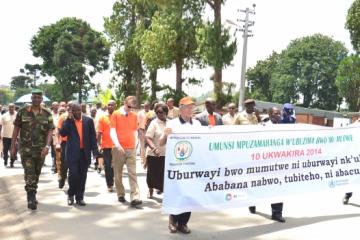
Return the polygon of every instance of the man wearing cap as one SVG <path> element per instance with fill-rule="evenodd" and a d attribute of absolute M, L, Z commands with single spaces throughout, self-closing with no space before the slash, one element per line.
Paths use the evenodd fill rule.
<path fill-rule="evenodd" d="M 210 126 L 223 125 L 222 119 L 219 113 L 214 112 L 216 104 L 214 99 L 210 98 L 207 98 L 205 101 L 205 105 L 206 109 L 202 112 L 196 115 L 195 119 L 199 120 L 202 126 Z"/>
<path fill-rule="evenodd" d="M 296 123 L 296 119 L 293 105 L 289 103 L 285 103 L 282 110 L 281 123 L 290 124 Z"/>
<path fill-rule="evenodd" d="M 179 105 L 179 117 L 167 122 L 166 127 L 164 131 L 164 135 L 160 139 L 160 145 L 165 145 L 168 135 L 172 133 L 176 129 L 187 127 L 186 128 L 196 129 L 200 127 L 201 123 L 196 119 L 192 118 L 194 103 L 191 97 L 185 97 L 180 100 Z M 171 214 L 169 217 L 169 223 L 168 227 L 171 233 L 175 233 L 179 231 L 185 234 L 189 234 L 190 230 L 187 225 L 191 215 L 191 212 L 185 212 L 180 214 L 175 215 Z"/>
<path fill-rule="evenodd" d="M 255 107 L 255 100 L 253 99 L 248 99 L 244 101 L 245 109 L 245 110 L 240 113 L 239 114 L 235 121 L 235 125 L 254 125 L 258 124 L 261 120 L 259 114 L 259 113 Z"/>
<path fill-rule="evenodd" d="M 41 90 L 33 89 L 31 98 L 32 103 L 29 107 L 25 107 L 19 110 L 19 111 L 14 122 L 14 128 L 11 145 L 11 154 L 14 159 L 16 155 L 16 143 L 19 132 L 20 132 L 20 144 L 19 148 L 22 164 L 24 169 L 25 189 L 27 193 L 27 201 L 29 209 L 34 210 L 37 208 L 36 192 L 40 174 L 45 158 L 49 151 L 52 138 L 52 133 L 54 128 L 52 115 L 50 110 L 47 109 L 40 106 L 43 99 Z"/>

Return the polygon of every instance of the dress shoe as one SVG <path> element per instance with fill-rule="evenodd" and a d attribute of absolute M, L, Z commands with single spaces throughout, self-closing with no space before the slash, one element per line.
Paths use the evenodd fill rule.
<path fill-rule="evenodd" d="M 282 214 L 272 214 L 271 218 L 272 220 L 284 223 L 286 221 L 285 218 L 282 217 Z"/>
<path fill-rule="evenodd" d="M 172 224 L 174 223 L 169 223 L 168 227 L 171 234 L 172 233 L 176 233 L 177 232 L 177 228 L 176 225 Z"/>
<path fill-rule="evenodd" d="M 185 225 L 179 225 L 177 228 L 177 230 L 185 234 L 188 234 L 192 231 L 187 227 L 186 223 Z"/>
<path fill-rule="evenodd" d="M 74 203 L 74 196 L 68 196 L 67 203 L 69 206 L 73 205 Z"/>
<path fill-rule="evenodd" d="M 132 200 L 130 204 L 131 206 L 135 206 L 143 204 L 142 203 L 142 201 L 138 199 L 134 199 L 136 200 Z"/>
<path fill-rule="evenodd" d="M 162 194 L 162 191 L 158 190 L 157 189 L 157 194 L 160 195 Z"/>
<path fill-rule="evenodd" d="M 63 180 L 59 180 L 59 187 L 58 185 L 59 189 L 62 189 L 64 187 L 65 183 L 65 181 Z"/>
<path fill-rule="evenodd" d="M 256 206 L 251 206 L 249 207 L 249 211 L 251 214 L 255 214 L 256 212 Z"/>
<path fill-rule="evenodd" d="M 346 205 L 348 204 L 349 200 L 349 198 L 345 197 L 343 199 L 343 204 Z"/>
<path fill-rule="evenodd" d="M 76 203 L 77 205 L 82 206 L 86 206 L 86 202 L 85 204 L 84 200 L 77 200 Z"/>
<path fill-rule="evenodd" d="M 12 161 L 10 164 L 10 168 L 14 168 L 14 163 Z"/>
<path fill-rule="evenodd" d="M 127 201 L 126 200 L 124 196 L 120 196 L 119 198 L 118 196 L 118 201 L 123 203 Z"/>

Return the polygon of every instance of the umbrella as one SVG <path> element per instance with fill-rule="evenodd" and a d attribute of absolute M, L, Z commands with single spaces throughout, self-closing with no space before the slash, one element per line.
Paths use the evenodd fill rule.
<path fill-rule="evenodd" d="M 32 94 L 30 93 L 25 95 L 24 95 L 17 99 L 16 102 L 17 103 L 30 103 L 32 102 L 31 99 Z M 44 95 L 43 96 L 43 102 L 49 102 L 50 100 L 49 98 Z"/>

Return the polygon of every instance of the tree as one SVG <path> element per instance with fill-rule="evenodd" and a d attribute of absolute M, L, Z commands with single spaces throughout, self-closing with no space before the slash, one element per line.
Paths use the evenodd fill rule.
<path fill-rule="evenodd" d="M 202 1 L 183 0 L 178 1 L 170 1 L 168 2 L 160 1 L 163 8 L 155 13 L 151 22 L 150 28 L 146 30 L 140 39 L 141 44 L 140 49 L 140 55 L 146 65 L 151 69 L 164 68 L 168 68 L 174 64 L 176 68 L 176 93 L 175 98 L 179 98 L 183 94 L 182 89 L 182 85 L 185 80 L 182 76 L 183 69 L 189 68 L 194 62 L 199 60 L 196 53 L 197 46 L 196 37 L 196 29 L 201 25 L 201 14 L 203 7 Z M 157 0 L 147 2 L 157 3 Z"/>
<path fill-rule="evenodd" d="M 15 101 L 22 96 L 26 94 L 32 93 L 31 92 L 31 88 L 17 88 L 15 91 L 14 95 L 14 99 Z"/>
<path fill-rule="evenodd" d="M 355 0 L 352 4 L 348 11 L 345 27 L 345 28 L 349 30 L 351 42 L 355 51 L 358 53 L 360 52 L 360 14 L 359 16 L 360 8 L 360 0 Z"/>
<path fill-rule="evenodd" d="M 38 73 L 44 76 L 45 74 L 44 75 L 41 71 L 41 66 L 38 64 L 25 64 L 24 68 L 19 71 L 24 74 L 25 74 L 31 78 L 32 78 L 33 82 L 31 83 L 31 87 L 35 87 L 37 86 L 36 82 L 39 77 L 37 73 Z"/>
<path fill-rule="evenodd" d="M 83 96 L 86 97 L 88 92 L 94 85 L 90 80 L 95 74 L 108 68 L 108 60 L 110 51 L 109 46 L 102 34 L 92 29 L 89 24 L 79 19 L 73 18 L 64 18 L 53 24 L 41 27 L 38 33 L 31 39 L 31 49 L 35 57 L 41 57 L 43 61 L 42 68 L 43 72 L 56 78 L 56 82 L 62 87 L 62 93 L 65 100 L 69 100 L 73 93 L 77 92 L 81 103 Z"/>
<path fill-rule="evenodd" d="M 273 100 L 276 102 L 283 102 L 294 101 L 302 99 L 302 106 L 307 107 L 314 107 L 329 110 L 335 110 L 339 100 L 338 91 L 335 82 L 338 66 L 342 59 L 346 56 L 348 51 L 345 47 L 343 43 L 336 41 L 329 37 L 319 34 L 293 40 L 285 50 L 280 54 L 278 63 L 271 78 L 270 90 L 273 91 Z"/>
<path fill-rule="evenodd" d="M 143 0 L 118 0 L 113 6 L 113 12 L 111 16 L 105 19 L 105 31 L 116 51 L 113 63 L 114 67 L 113 70 L 117 72 L 117 76 L 121 77 L 121 82 L 116 79 L 112 79 L 112 85 L 117 84 L 116 89 L 116 95 L 122 98 L 128 95 L 135 95 L 139 104 L 144 97 L 146 92 L 144 75 L 145 71 L 141 57 L 139 53 L 139 46 L 142 44 L 139 40 L 144 31 L 150 26 L 152 16 L 156 10 L 156 6 L 150 2 Z M 156 83 L 156 74 L 152 73 L 151 77 Z M 156 71 L 156 69 L 152 69 L 152 71 Z"/>
<path fill-rule="evenodd" d="M 48 83 L 47 82 L 39 84 L 38 88 L 42 90 L 45 96 L 46 95 L 51 101 L 55 101 L 59 102 L 64 100 L 61 90 L 62 89 L 58 82 L 52 83 Z M 69 100 L 73 100 L 71 97 Z"/>
<path fill-rule="evenodd" d="M 279 53 L 273 52 L 267 59 L 259 61 L 257 63 L 253 68 L 249 68 L 246 73 L 248 81 L 248 87 L 250 91 L 251 97 L 258 100 L 267 101 L 271 102 L 273 99 L 273 91 L 269 91 L 271 83 L 272 75 L 276 66 L 277 66 L 279 59 Z"/>
<path fill-rule="evenodd" d="M 28 76 L 23 75 L 20 75 L 12 77 L 12 79 L 10 83 L 10 86 L 11 90 L 17 90 L 19 88 L 30 88 L 32 86 L 33 80 Z"/>
<path fill-rule="evenodd" d="M 31 92 L 31 88 L 33 85 L 33 80 L 31 77 L 24 75 L 13 76 L 10 84 L 10 89 L 14 91 L 15 91 L 13 96 L 15 100 L 22 96 Z M 20 70 L 20 72 L 26 73 L 24 71 Z"/>
<path fill-rule="evenodd" d="M 339 66 L 338 70 L 338 74 L 336 79 L 336 83 L 340 93 L 340 96 L 345 99 L 348 104 L 350 111 L 356 112 L 360 110 L 360 57 L 357 55 L 352 55 L 342 60 Z"/>
<path fill-rule="evenodd" d="M 230 42 L 230 37 L 228 29 L 224 29 L 221 23 L 221 6 L 226 1 L 218 0 L 207 0 L 205 1 L 210 7 L 214 13 L 214 18 L 213 22 L 207 22 L 201 27 L 197 31 L 198 52 L 204 62 L 214 68 L 214 78 L 213 76 L 215 98 L 220 106 L 225 105 L 225 97 L 222 90 L 223 89 L 222 74 L 222 69 L 229 65 L 233 59 L 237 49 L 236 46 L 236 41 Z"/>
<path fill-rule="evenodd" d="M 9 88 L 0 88 L 0 104 L 8 104 L 12 102 L 14 98 L 13 99 L 13 94 Z"/>

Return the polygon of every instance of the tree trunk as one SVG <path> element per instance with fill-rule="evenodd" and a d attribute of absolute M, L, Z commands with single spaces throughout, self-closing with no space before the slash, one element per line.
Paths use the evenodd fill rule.
<path fill-rule="evenodd" d="M 225 105 L 222 91 L 223 87 L 222 78 L 222 67 L 220 66 L 214 66 L 214 91 L 217 103 L 218 106 L 222 106 L 224 103 Z M 216 30 L 216 35 L 217 41 L 215 42 L 220 42 L 221 34 L 221 0 L 214 0 L 213 4 L 214 8 L 214 26 Z"/>
<path fill-rule="evenodd" d="M 134 75 L 136 84 L 135 92 L 137 103 L 137 108 L 140 108 L 141 103 L 142 87 L 142 77 L 143 71 L 141 63 L 141 59 L 139 58 L 136 60 L 135 73 Z"/>
<path fill-rule="evenodd" d="M 220 69 L 214 68 L 214 90 L 216 101 L 218 105 L 223 105 L 223 95 L 222 88 L 223 90 L 222 75 L 222 69 Z"/>
<path fill-rule="evenodd" d="M 157 70 L 154 70 L 150 72 L 150 76 L 149 76 L 151 83 L 151 102 L 157 99 L 156 95 L 157 91 Z"/>
<path fill-rule="evenodd" d="M 183 59 L 179 58 L 175 60 L 176 70 L 176 95 L 181 96 L 182 94 L 182 85 L 183 81 L 182 76 L 183 63 Z"/>

